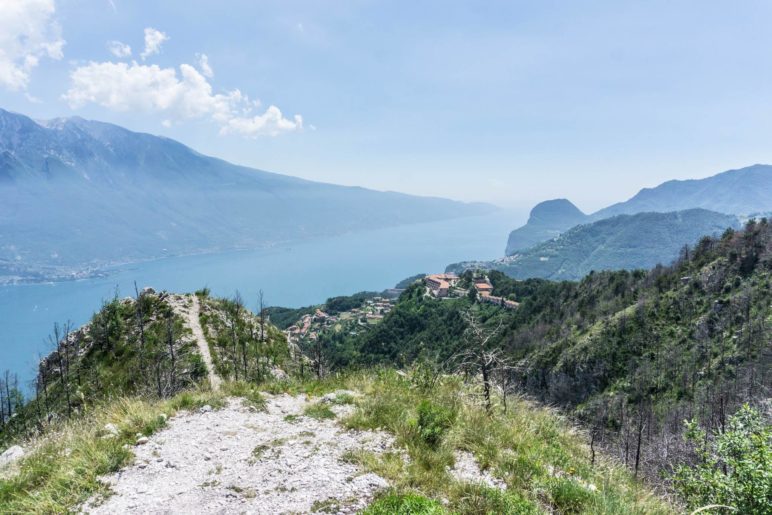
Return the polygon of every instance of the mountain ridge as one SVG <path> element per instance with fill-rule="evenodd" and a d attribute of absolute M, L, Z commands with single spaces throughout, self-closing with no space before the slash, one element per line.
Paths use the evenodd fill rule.
<path fill-rule="evenodd" d="M 245 167 L 204 155 L 172 139 L 132 131 L 116 125 L 77 118 L 59 118 L 39 123 L 25 116 L 0 109 L 0 282 L 59 279 L 67 277 L 78 277 L 113 264 L 195 253 L 263 247 L 314 237 L 482 214 L 495 210 L 494 206 L 317 182 Z"/>
<path fill-rule="evenodd" d="M 772 210 L 772 165 L 756 164 L 751 166 L 722 172 L 702 179 L 670 180 L 651 188 L 644 188 L 628 200 L 616 203 L 592 213 L 572 224 L 546 226 L 538 221 L 529 219 L 527 223 L 510 233 L 505 253 L 508 256 L 541 242 L 554 238 L 564 231 L 584 221 L 596 221 L 622 214 L 633 214 L 647 212 L 671 212 L 699 208 L 726 214 L 749 216 Z M 542 201 L 535 209 L 546 203 Z"/>

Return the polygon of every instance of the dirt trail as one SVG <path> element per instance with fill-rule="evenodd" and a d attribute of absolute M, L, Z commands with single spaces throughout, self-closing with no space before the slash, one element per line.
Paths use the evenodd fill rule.
<path fill-rule="evenodd" d="M 133 465 L 101 480 L 109 484 L 114 494 L 99 504 L 94 498 L 82 508 L 85 513 L 103 514 L 126 513 L 158 514 L 173 513 L 200 514 L 206 513 L 227 514 L 244 513 L 267 514 L 294 513 L 355 513 L 365 507 L 388 483 L 380 476 L 360 470 L 346 459 L 346 452 L 362 449 L 378 453 L 392 450 L 393 438 L 384 432 L 345 431 L 334 419 L 319 420 L 303 415 L 309 401 L 303 396 L 293 397 L 288 395 L 270 396 L 266 394 L 267 402 L 265 411 L 258 411 L 237 399 L 230 399 L 226 407 L 219 410 L 204 408 L 194 413 L 182 413 L 170 420 L 168 428 L 151 437 L 149 442 L 134 448 L 136 459 Z M 350 412 L 353 407 L 332 405 L 332 409 L 340 416 Z"/>
<path fill-rule="evenodd" d="M 184 319 L 187 326 L 191 330 L 200 352 L 208 371 L 208 377 L 210 385 L 213 390 L 219 390 L 222 380 L 217 374 L 215 370 L 207 341 L 200 323 L 200 302 L 197 295 L 189 295 L 187 296 L 174 296 L 170 298 L 170 303 L 177 313 Z M 190 307 L 186 305 L 186 300 L 190 300 L 192 303 Z"/>

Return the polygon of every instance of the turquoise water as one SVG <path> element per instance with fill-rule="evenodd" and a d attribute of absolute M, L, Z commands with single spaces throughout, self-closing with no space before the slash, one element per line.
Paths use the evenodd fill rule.
<path fill-rule="evenodd" d="M 255 308 L 257 291 L 264 289 L 266 304 L 294 307 L 323 302 L 329 296 L 349 294 L 364 290 L 379 291 L 393 286 L 400 280 L 417 273 L 442 271 L 448 263 L 471 259 L 491 259 L 502 255 L 508 233 L 522 218 L 512 213 L 500 211 L 490 215 L 385 229 L 309 241 L 285 247 L 173 258 L 124 267 L 106 277 L 49 284 L 33 284 L 0 287 L 0 370 L 8 369 L 29 381 L 33 376 L 39 353 L 47 353 L 48 346 L 45 341 L 55 322 L 71 321 L 75 326 L 85 324 L 104 299 L 110 299 L 116 291 L 122 297 L 132 295 L 134 280 L 141 287 L 147 285 L 159 290 L 190 292 L 207 285 L 215 295 L 232 295 L 238 290 L 251 308 Z"/>

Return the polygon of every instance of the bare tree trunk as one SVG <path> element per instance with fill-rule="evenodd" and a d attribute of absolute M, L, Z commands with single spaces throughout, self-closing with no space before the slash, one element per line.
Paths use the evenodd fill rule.
<path fill-rule="evenodd" d="M 142 305 L 142 300 L 137 285 L 136 280 L 134 283 L 136 299 L 136 309 L 135 313 L 139 334 L 139 362 L 140 374 L 144 373 L 145 367 L 144 359 L 145 345 L 144 320 L 145 316 Z"/>
<path fill-rule="evenodd" d="M 170 383 L 171 393 L 176 391 L 177 378 L 176 367 L 176 359 L 174 349 L 174 319 L 171 314 L 167 319 L 167 340 L 171 364 L 170 373 Z"/>
<path fill-rule="evenodd" d="M 639 406 L 639 414 L 637 432 L 637 441 L 635 461 L 634 470 L 634 474 L 637 479 L 638 476 L 641 453 L 641 448 L 643 428 L 644 428 L 643 408 Z"/>
<path fill-rule="evenodd" d="M 264 297 L 264 293 L 262 289 L 260 289 L 258 295 L 259 322 L 260 324 L 260 341 L 263 342 L 265 341 L 265 314 Z"/>

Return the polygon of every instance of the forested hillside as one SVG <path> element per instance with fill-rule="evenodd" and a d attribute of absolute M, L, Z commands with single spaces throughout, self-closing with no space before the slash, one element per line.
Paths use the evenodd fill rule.
<path fill-rule="evenodd" d="M 742 231 L 727 230 L 721 237 L 704 237 L 694 248 L 685 248 L 676 263 L 647 270 L 593 273 L 578 282 L 554 282 L 537 279 L 515 281 L 497 271 L 488 273 L 496 295 L 518 299 L 520 306 L 515 312 L 472 301 L 471 297 L 439 300 L 427 296 L 422 285 L 411 286 L 381 324 L 355 338 L 329 334 L 326 355 L 331 363 L 351 365 L 423 362 L 444 371 L 462 370 L 475 375 L 481 370 L 469 356 L 484 334 L 491 386 L 525 393 L 549 404 L 561 406 L 590 429 L 592 444 L 612 452 L 637 472 L 656 480 L 676 463 L 693 463 L 695 448 L 682 442 L 683 420 L 694 418 L 707 433 L 724 431 L 730 416 L 745 402 L 764 410 L 772 384 L 772 228 L 767 220 L 749 222 Z"/>

